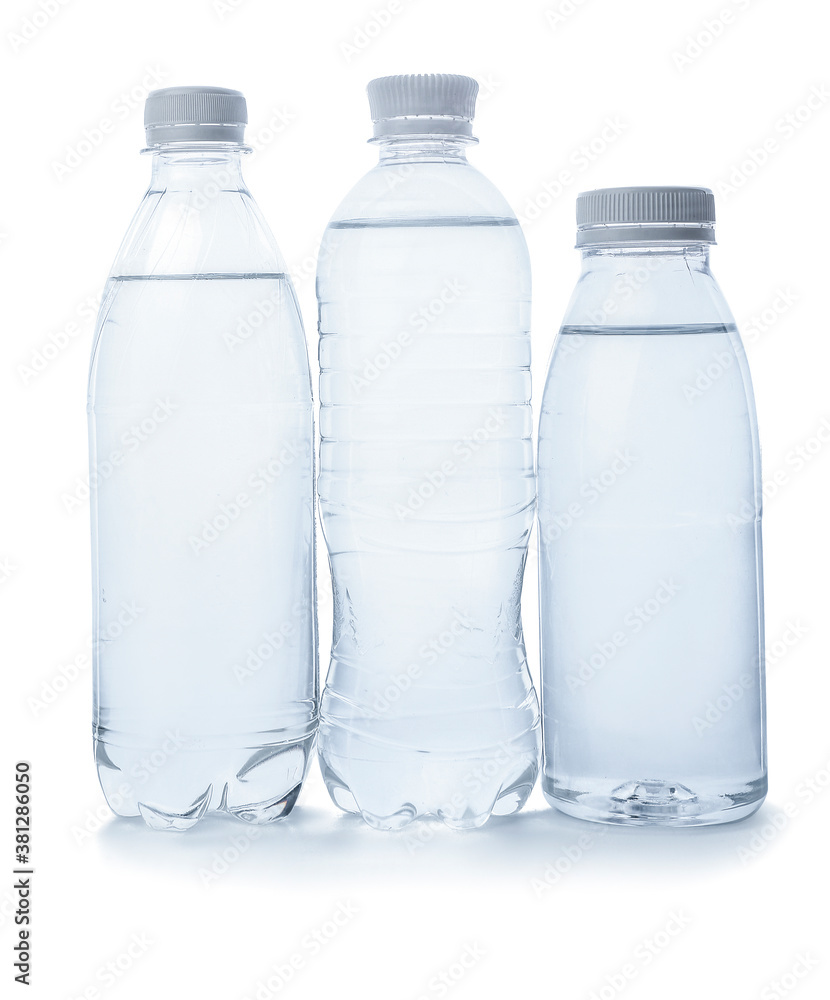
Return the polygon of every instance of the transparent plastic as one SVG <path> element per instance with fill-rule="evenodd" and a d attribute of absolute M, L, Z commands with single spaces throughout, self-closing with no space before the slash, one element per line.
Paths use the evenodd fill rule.
<path fill-rule="evenodd" d="M 481 826 L 491 814 L 505 815 L 521 809 L 538 775 L 539 707 L 527 668 L 520 613 L 522 581 L 535 504 L 530 401 L 530 269 L 525 241 L 513 212 L 492 185 L 466 161 L 464 138 L 426 135 L 379 141 L 380 163 L 361 180 L 335 213 L 326 233 L 318 269 L 321 430 L 319 497 L 334 586 L 334 624 L 331 662 L 322 701 L 318 756 L 333 802 L 379 829 L 397 829 L 421 816 L 436 816 L 455 829 Z"/>
<path fill-rule="evenodd" d="M 311 753 L 317 717 L 314 551 L 314 430 L 308 353 L 295 296 L 276 244 L 244 184 L 239 163 L 245 148 L 233 143 L 169 144 L 152 147 L 152 181 L 112 268 L 100 310 L 89 381 L 89 413 L 93 560 L 94 740 L 98 774 L 109 805 L 119 816 L 142 816 L 153 829 L 185 830 L 210 812 L 221 811 L 253 823 L 265 823 L 290 813 L 300 790 Z"/>
<path fill-rule="evenodd" d="M 747 364 L 735 323 L 709 268 L 708 248 L 703 242 L 686 245 L 632 245 L 584 249 L 582 273 L 555 344 L 542 405 L 539 436 L 539 530 L 545 796 L 558 809 L 581 818 L 619 824 L 702 825 L 739 819 L 759 809 L 767 789 L 764 709 L 760 459 L 754 402 Z"/>

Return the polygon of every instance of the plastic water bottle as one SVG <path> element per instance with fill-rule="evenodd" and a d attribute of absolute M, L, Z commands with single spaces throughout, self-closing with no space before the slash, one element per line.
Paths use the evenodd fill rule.
<path fill-rule="evenodd" d="M 499 192 L 466 161 L 477 89 L 475 80 L 454 75 L 413 75 L 374 79 L 368 89 L 379 162 L 350 192 L 328 226 L 318 268 L 321 423 L 319 497 L 333 576 L 334 624 L 331 663 L 322 700 L 319 751 L 324 778 L 335 804 L 377 828 L 398 829 L 419 816 L 434 815 L 453 828 L 469 828 L 522 807 L 538 775 L 539 707 L 527 668 L 520 613 L 522 581 L 535 504 L 530 401 L 530 274 L 527 250 L 517 219 Z"/>
<path fill-rule="evenodd" d="M 764 705 L 760 455 L 751 382 L 738 330 L 709 268 L 709 245 L 714 242 L 714 197 L 706 188 L 644 188 L 596 190 L 578 196 L 577 214 L 583 270 L 553 351 L 540 422 L 538 473 L 545 797 L 559 809 L 577 817 L 619 824 L 705 825 L 739 819 L 758 809 L 767 790 Z"/>
<path fill-rule="evenodd" d="M 110 274 L 98 320 L 89 387 L 94 627 L 94 743 L 99 776 L 107 800 L 117 815 L 142 816 L 152 828 L 185 830 L 210 811 L 223 811 L 255 824 L 288 814 L 302 786 L 316 727 L 316 643 L 314 561 L 314 431 L 309 367 L 300 314 L 281 256 L 240 174 L 247 106 L 239 91 L 184 86 L 156 91 L 146 101 L 145 122 L 153 177 Z"/>

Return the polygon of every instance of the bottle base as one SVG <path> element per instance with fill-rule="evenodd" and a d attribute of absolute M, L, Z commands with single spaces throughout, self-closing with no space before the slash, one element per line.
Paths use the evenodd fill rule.
<path fill-rule="evenodd" d="M 167 739 L 167 752 L 125 745 L 114 741 L 112 732 L 95 733 L 95 752 L 99 780 L 109 807 L 120 817 L 141 817 L 152 830 L 182 832 L 192 828 L 208 815 L 225 814 L 254 825 L 264 825 L 286 817 L 292 810 L 300 793 L 314 745 L 314 734 L 259 748 L 206 748 L 200 739 Z"/>
<path fill-rule="evenodd" d="M 730 792 L 696 792 L 682 783 L 658 779 L 645 779 L 624 781 L 586 782 L 586 788 L 581 790 L 564 787 L 545 775 L 542 782 L 544 795 L 549 804 L 561 812 L 579 819 L 614 825 L 683 827 L 704 826 L 734 822 L 748 817 L 759 809 L 767 793 L 766 775 Z"/>
<path fill-rule="evenodd" d="M 322 774 L 328 791 L 335 805 L 345 812 L 358 815 L 373 829 L 384 831 L 401 830 L 417 820 L 435 818 L 451 829 L 460 831 L 480 828 L 493 816 L 508 816 L 521 810 L 533 789 L 539 770 L 538 753 L 524 751 L 518 758 L 512 754 L 505 760 L 497 756 L 477 758 L 437 758 L 430 754 L 415 754 L 415 766 L 407 775 L 400 757 L 388 761 L 347 758 L 338 760 L 321 747 L 319 757 Z M 346 781 L 344 774 L 359 772 L 359 780 Z"/>

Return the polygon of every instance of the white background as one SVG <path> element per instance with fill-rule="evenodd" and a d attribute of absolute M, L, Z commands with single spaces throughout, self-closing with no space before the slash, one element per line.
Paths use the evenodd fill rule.
<path fill-rule="evenodd" d="M 816 435 L 827 423 L 827 177 L 830 107 L 827 6 L 819 0 L 615 0 L 485 2 L 434 0 L 228 0 L 43 0 L 5 0 L 1 16 L 3 132 L 0 274 L 4 286 L 0 395 L 3 487 L 0 533 L 3 692 L 0 866 L 0 986 L 3 996 L 140 998 L 416 997 L 678 998 L 826 998 L 830 989 L 827 836 L 830 820 L 828 698 L 827 448 Z M 240 88 L 247 96 L 255 152 L 245 174 L 296 277 L 313 363 L 316 357 L 313 257 L 325 224 L 339 201 L 374 160 L 364 85 L 379 74 L 438 71 L 471 74 L 483 84 L 471 161 L 492 179 L 525 221 L 534 269 L 533 347 L 536 410 L 552 339 L 577 274 L 573 202 L 579 189 L 624 184 L 704 184 L 716 190 L 719 218 L 713 267 L 744 333 L 757 396 L 767 494 L 765 518 L 770 794 L 760 814 L 736 826 L 671 832 L 606 829 L 554 814 L 536 790 L 523 814 L 465 835 L 427 826 L 422 837 L 378 834 L 335 812 L 314 769 L 292 817 L 252 838 L 244 825 L 209 821 L 187 835 L 161 835 L 109 817 L 96 782 L 90 740 L 90 598 L 87 502 L 66 506 L 87 475 L 85 398 L 94 298 L 150 176 L 143 144 L 141 104 L 147 85 L 210 84 Z M 34 790 L 34 977 L 28 992 L 12 981 L 12 763 L 31 760 Z M 531 665 L 538 666 L 534 555 L 527 570 L 524 612 Z M 331 612 L 328 569 L 320 564 L 321 664 L 326 665 Z M 613 142 L 597 141 L 588 165 L 578 150 L 601 134 L 609 119 L 618 123 Z M 357 910 L 333 932 L 337 907 Z M 279 967 L 301 958 L 287 985 Z M 84 146 L 85 129 L 101 141 Z M 310 944 L 321 927 L 325 946 Z"/>

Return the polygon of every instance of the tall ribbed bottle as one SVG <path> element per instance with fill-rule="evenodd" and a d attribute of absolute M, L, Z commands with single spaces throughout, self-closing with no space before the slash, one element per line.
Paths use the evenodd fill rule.
<path fill-rule="evenodd" d="M 152 180 L 110 273 L 99 317 L 89 385 L 94 627 L 94 740 L 99 777 L 109 805 L 121 816 L 141 816 L 154 829 L 184 830 L 214 810 L 254 823 L 268 822 L 290 812 L 302 784 L 314 738 L 317 702 L 314 570 L 314 434 L 310 376 L 304 335 L 295 297 L 279 251 L 241 176 L 246 102 L 238 91 L 186 86 L 156 91 L 147 100 L 145 119 Z"/>
<path fill-rule="evenodd" d="M 538 773 L 539 708 L 526 663 L 520 611 L 522 581 L 535 504 L 530 397 L 530 271 L 526 245 L 515 215 L 498 191 L 466 161 L 478 84 L 465 76 L 417 75 L 374 79 L 368 89 L 379 161 L 344 200 L 328 226 L 318 269 L 321 396 L 320 506 L 333 577 L 334 623 L 331 663 L 322 700 L 319 751 L 324 777 L 334 803 L 379 829 L 398 829 L 417 817 L 434 815 L 453 828 L 470 828 L 522 808 Z"/>

